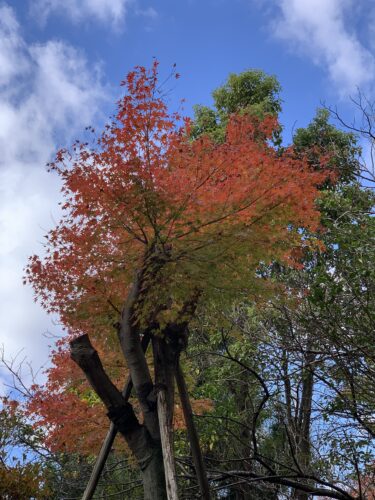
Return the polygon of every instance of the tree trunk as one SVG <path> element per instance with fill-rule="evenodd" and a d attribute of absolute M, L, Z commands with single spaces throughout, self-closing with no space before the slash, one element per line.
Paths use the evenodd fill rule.
<path fill-rule="evenodd" d="M 166 487 L 164 476 L 163 455 L 160 440 L 156 441 L 152 439 L 146 427 L 141 425 L 130 435 L 126 431 L 127 422 L 119 412 L 118 419 L 114 411 L 110 411 L 109 416 L 119 431 L 126 439 L 129 447 L 137 459 L 138 464 L 141 469 L 145 500 L 167 500 Z"/>
<path fill-rule="evenodd" d="M 134 311 L 134 307 L 139 297 L 141 285 L 141 273 L 139 273 L 128 295 L 128 297 L 123 309 L 120 325 L 118 332 L 119 341 L 131 376 L 135 392 L 141 408 L 145 424 L 151 436 L 155 440 L 160 439 L 159 427 L 156 408 L 152 399 L 154 386 L 145 355 L 143 351 L 139 331 L 135 324 Z"/>
<path fill-rule="evenodd" d="M 167 500 L 166 484 L 165 483 L 164 470 L 163 455 L 161 445 L 154 448 L 151 460 L 142 471 L 142 476 L 144 495 L 144 500 Z"/>
<path fill-rule="evenodd" d="M 302 372 L 302 393 L 298 420 L 296 441 L 297 443 L 296 456 L 300 467 L 303 472 L 308 473 L 310 468 L 311 458 L 310 433 L 311 421 L 312 402 L 314 383 L 314 373 L 312 364 L 315 360 L 315 354 L 307 353 L 305 357 L 305 366 Z M 296 490 L 293 497 L 297 500 L 308 500 L 309 494 L 302 491 Z"/>

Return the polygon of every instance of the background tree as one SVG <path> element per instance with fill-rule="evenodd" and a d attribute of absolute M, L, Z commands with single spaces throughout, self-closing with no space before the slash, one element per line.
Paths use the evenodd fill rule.
<path fill-rule="evenodd" d="M 199 380 L 196 392 L 201 396 L 211 396 L 216 410 L 205 417 L 203 427 L 212 437 L 211 449 L 207 452 L 217 470 L 227 464 L 221 477 L 224 492 L 239 498 L 269 498 L 273 495 L 280 495 L 293 480 L 304 486 L 304 492 L 295 484 L 290 494 L 297 498 L 306 498 L 324 484 L 335 498 L 371 497 L 373 416 L 374 409 L 373 374 L 373 260 L 373 195 L 355 181 L 360 169 L 358 158 L 360 151 L 353 135 L 342 132 L 329 124 L 327 111 L 320 111 L 307 129 L 298 130 L 295 137 L 296 154 L 306 153 L 313 168 L 321 169 L 319 158 L 328 153 L 330 168 L 337 172 L 338 183 L 325 182 L 321 187 L 324 193 L 321 200 L 322 226 L 317 236 L 324 242 L 324 249 L 318 252 L 304 251 L 299 258 L 304 265 L 301 269 L 275 265 L 262 271 L 284 284 L 287 294 L 274 294 L 266 304 L 243 304 L 228 310 L 217 323 L 217 335 L 203 335 L 202 327 L 198 326 L 199 358 L 192 352 L 192 363 L 198 363 Z M 364 486 L 351 490 L 341 485 L 350 483 Z M 212 328 L 214 321 L 201 320 L 205 328 Z M 216 431 L 220 421 L 220 439 Z M 262 486 L 254 489 L 256 482 Z"/>

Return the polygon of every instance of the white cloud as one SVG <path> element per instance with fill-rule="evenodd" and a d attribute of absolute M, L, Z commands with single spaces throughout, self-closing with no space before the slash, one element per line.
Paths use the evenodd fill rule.
<path fill-rule="evenodd" d="M 128 8 L 133 2 L 133 0 L 32 0 L 31 6 L 32 14 L 37 15 L 40 22 L 45 22 L 48 17 L 53 14 L 57 14 L 61 13 L 65 15 L 74 23 L 78 23 L 88 19 L 94 19 L 99 22 L 111 25 L 118 28 L 125 20 Z"/>
<path fill-rule="evenodd" d="M 6 357 L 10 358 L 23 348 L 25 353 L 36 368 L 46 361 L 48 353 L 47 342 L 41 335 L 49 329 L 58 332 L 58 327 L 54 326 L 39 305 L 33 303 L 31 289 L 22 285 L 23 269 L 29 254 L 42 251 L 41 242 L 45 233 L 53 224 L 53 216 L 58 218 L 57 203 L 59 196 L 59 183 L 54 175 L 46 172 L 45 164 L 59 145 L 68 142 L 87 125 L 94 123 L 104 99 L 108 98 L 106 89 L 100 82 L 98 72 L 90 68 L 84 56 L 72 47 L 61 42 L 49 41 L 43 44 L 26 45 L 13 11 L 9 6 L 3 5 L 0 10 L 0 234 L 0 346 L 4 344 Z"/>
<path fill-rule="evenodd" d="M 291 43 L 294 49 L 308 55 L 314 63 L 324 68 L 327 72 L 331 81 L 342 96 L 355 93 L 357 87 L 365 88 L 373 80 L 375 73 L 375 60 L 373 55 L 363 44 L 355 32 L 348 29 L 348 19 L 354 17 L 356 5 L 353 0 L 276 0 L 276 4 L 280 7 L 280 14 L 272 25 L 274 35 Z M 353 23 L 351 28 L 355 28 Z"/>

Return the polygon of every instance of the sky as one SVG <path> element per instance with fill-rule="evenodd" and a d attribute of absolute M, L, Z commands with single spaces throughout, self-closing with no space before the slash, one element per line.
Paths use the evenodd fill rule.
<path fill-rule="evenodd" d="M 18 0 L 0 2 L 0 342 L 6 359 L 27 357 L 35 371 L 48 362 L 49 345 L 62 333 L 56 318 L 48 317 L 34 301 L 31 289 L 22 285 L 23 269 L 30 254 L 43 252 L 43 236 L 59 218 L 60 185 L 55 175 L 47 172 L 46 164 L 59 147 L 68 145 L 76 138 L 84 138 L 87 125 L 101 126 L 115 110 L 115 102 L 121 92 L 119 82 L 136 65 L 150 66 L 154 57 L 160 60 L 160 74 L 168 76 L 174 63 L 182 77 L 171 87 L 170 106 L 176 106 L 184 98 L 185 113 L 190 115 L 194 104 L 212 104 L 211 91 L 226 81 L 227 75 L 255 67 L 276 76 L 282 85 L 284 140 L 290 143 L 294 129 L 308 125 L 320 105 L 336 106 L 349 122 L 354 112 L 350 97 L 355 97 L 358 87 L 370 99 L 374 99 L 375 59 L 375 2 L 368 0 L 160 0 Z M 0 372 L 0 383 L 7 380 L 6 372 Z"/>

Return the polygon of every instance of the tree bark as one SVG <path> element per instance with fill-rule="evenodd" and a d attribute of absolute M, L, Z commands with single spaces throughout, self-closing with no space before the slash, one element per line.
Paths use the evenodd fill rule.
<path fill-rule="evenodd" d="M 143 351 L 139 333 L 134 316 L 134 306 L 139 298 L 141 286 L 142 273 L 140 272 L 137 276 L 133 285 L 130 291 L 122 312 L 120 327 L 118 333 L 120 345 L 127 363 L 129 369 L 133 384 L 143 415 L 145 424 L 151 436 L 155 441 L 160 440 L 160 436 L 156 405 L 153 399 L 153 392 L 154 386 L 145 355 Z"/>
<path fill-rule="evenodd" d="M 299 413 L 297 422 L 296 449 L 296 457 L 301 470 L 308 475 L 311 461 L 311 455 L 310 434 L 311 420 L 312 402 L 314 383 L 314 373 L 312 365 L 315 359 L 315 354 L 307 353 L 305 357 L 305 365 L 302 371 L 302 392 Z M 294 496 L 295 500 L 308 500 L 309 496 L 308 493 L 299 490 L 295 490 Z"/>

